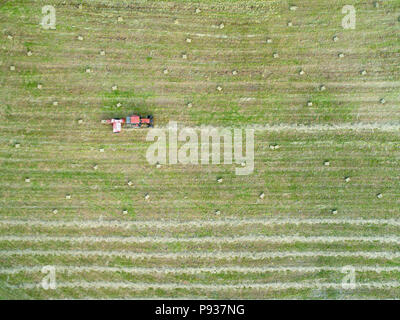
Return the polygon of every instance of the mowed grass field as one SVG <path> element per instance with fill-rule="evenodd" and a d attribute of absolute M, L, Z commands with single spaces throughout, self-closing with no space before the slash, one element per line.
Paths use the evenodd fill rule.
<path fill-rule="evenodd" d="M 319 299 L 400 298 L 400 110 L 400 1 L 371 1 L 235 1 L 39 1 L 2 1 L 0 10 L 0 299 L 169 298 Z M 165 127 L 169 121 L 177 121 L 180 126 L 199 128 L 203 125 L 229 128 L 256 128 L 254 172 L 244 176 L 235 175 L 236 165 L 150 165 L 146 159 L 148 129 L 128 130 L 113 135 L 111 127 L 99 123 L 103 119 L 131 114 L 154 115 L 156 127 Z M 45 4 L 56 8 L 56 30 L 46 30 L 40 26 Z M 356 9 L 356 29 L 342 29 L 343 5 L 353 5 Z M 43 266 L 54 266 L 57 288 L 46 290 L 41 287 Z M 354 270 L 355 288 L 342 287 L 346 272 L 345 265 Z"/>

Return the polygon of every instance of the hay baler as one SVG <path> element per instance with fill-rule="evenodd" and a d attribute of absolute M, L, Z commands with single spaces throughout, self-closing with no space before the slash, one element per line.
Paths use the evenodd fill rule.
<path fill-rule="evenodd" d="M 142 117 L 138 115 L 132 115 L 125 118 L 116 118 L 104 120 L 102 120 L 102 123 L 108 124 L 112 124 L 113 128 L 113 133 L 119 133 L 123 130 L 122 129 L 123 124 L 126 129 L 132 128 L 146 128 L 153 127 L 153 116 L 149 115 L 146 117 Z"/>

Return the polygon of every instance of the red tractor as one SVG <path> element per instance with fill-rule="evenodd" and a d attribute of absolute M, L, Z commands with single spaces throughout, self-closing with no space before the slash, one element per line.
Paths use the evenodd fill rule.
<path fill-rule="evenodd" d="M 111 124 L 112 124 L 113 128 L 113 133 L 118 133 L 122 131 L 122 125 L 124 124 L 125 128 L 146 128 L 153 127 L 153 116 L 149 115 L 145 118 L 138 115 L 132 115 L 125 118 L 114 118 L 112 119 L 102 120 L 102 123 Z"/>

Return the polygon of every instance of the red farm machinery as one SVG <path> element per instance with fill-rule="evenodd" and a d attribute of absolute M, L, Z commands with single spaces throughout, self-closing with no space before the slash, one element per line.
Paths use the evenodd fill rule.
<path fill-rule="evenodd" d="M 153 127 L 153 116 L 149 115 L 146 117 L 142 117 L 138 115 L 132 115 L 125 118 L 115 118 L 104 120 L 102 120 L 102 123 L 108 124 L 112 124 L 113 128 L 113 133 L 120 133 L 122 130 L 122 126 L 123 126 L 128 129 L 145 128 Z"/>

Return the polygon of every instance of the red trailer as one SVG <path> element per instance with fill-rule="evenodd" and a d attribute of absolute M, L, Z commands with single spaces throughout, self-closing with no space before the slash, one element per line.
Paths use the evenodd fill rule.
<path fill-rule="evenodd" d="M 115 118 L 104 120 L 102 120 L 103 123 L 112 124 L 113 128 L 113 133 L 120 133 L 122 130 L 122 125 L 124 125 L 126 129 L 127 128 L 146 128 L 153 127 L 153 116 L 149 115 L 146 117 L 142 117 L 138 115 L 132 115 L 125 118 Z"/>

